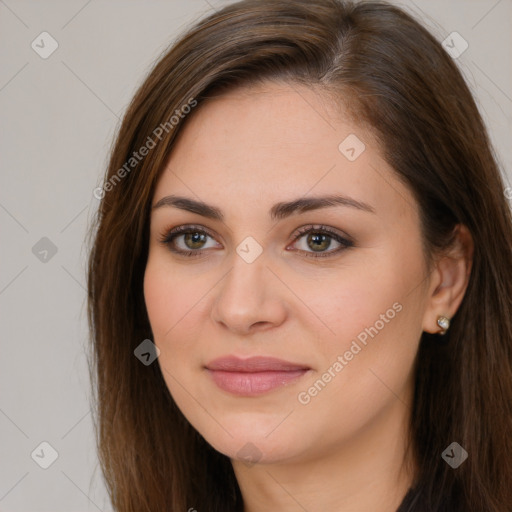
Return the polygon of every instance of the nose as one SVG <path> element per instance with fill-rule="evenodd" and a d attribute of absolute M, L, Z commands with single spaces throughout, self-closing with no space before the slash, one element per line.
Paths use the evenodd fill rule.
<path fill-rule="evenodd" d="M 244 335 L 277 327 L 285 321 L 288 313 L 286 299 L 286 289 L 267 265 L 267 260 L 264 253 L 252 263 L 248 263 L 235 254 L 232 267 L 220 284 L 215 289 L 217 294 L 214 300 L 212 308 L 212 319 L 226 329 L 239 335 Z"/>

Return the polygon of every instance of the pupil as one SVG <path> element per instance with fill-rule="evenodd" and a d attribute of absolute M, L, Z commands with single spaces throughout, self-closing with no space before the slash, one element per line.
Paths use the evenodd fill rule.
<path fill-rule="evenodd" d="M 315 234 L 310 236 L 310 241 L 314 243 L 313 244 L 310 248 L 316 249 L 320 248 L 321 249 L 325 249 L 329 247 L 329 243 L 330 243 L 329 239 L 326 235 L 322 234 Z M 324 243 L 327 241 L 327 244 Z"/>
<path fill-rule="evenodd" d="M 190 244 L 194 246 L 193 248 L 197 248 L 196 246 L 197 244 L 202 245 L 200 244 L 204 242 L 204 234 L 199 233 L 195 232 L 197 233 L 189 233 L 185 235 L 185 238 L 186 242 L 191 242 L 192 243 Z M 188 243 L 186 244 L 189 245 Z"/>

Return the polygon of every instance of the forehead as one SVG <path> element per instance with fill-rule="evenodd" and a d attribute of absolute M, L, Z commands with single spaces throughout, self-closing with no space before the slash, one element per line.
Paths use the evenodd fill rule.
<path fill-rule="evenodd" d="M 416 207 L 412 196 L 383 159 L 372 135 L 345 115 L 339 105 L 334 105 L 331 97 L 318 90 L 295 84 L 270 83 L 262 85 L 238 88 L 202 103 L 187 121 L 178 138 L 157 186 L 155 200 L 169 193 L 181 193 L 209 199 L 212 203 L 223 205 L 242 203 L 255 208 L 306 195 L 341 193 L 374 205 L 376 210 L 394 212 L 403 216 Z"/>

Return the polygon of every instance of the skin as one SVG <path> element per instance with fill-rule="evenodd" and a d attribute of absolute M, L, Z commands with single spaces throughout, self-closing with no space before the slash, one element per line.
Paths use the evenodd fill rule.
<path fill-rule="evenodd" d="M 428 270 L 423 252 L 417 205 L 410 191 L 396 178 L 370 134 L 331 104 L 326 93 L 302 86 L 271 82 L 233 91 L 208 101 L 189 117 L 157 185 L 152 204 L 173 193 L 214 205 L 224 213 L 224 222 L 170 206 L 152 209 L 149 252 L 143 290 L 156 346 L 160 349 L 159 363 L 169 391 L 186 418 L 214 448 L 230 457 L 244 498 L 245 511 L 395 511 L 412 483 L 417 468 L 404 449 L 413 389 L 413 365 L 422 331 L 438 332 L 437 316 L 454 316 L 467 286 L 471 262 L 471 239 L 463 226 L 453 250 Z M 234 396 L 216 387 L 204 367 L 210 360 L 231 354 L 244 358 L 259 354 L 308 365 L 312 370 L 293 383 L 256 397 Z M 339 205 L 295 214 L 280 220 L 270 220 L 269 211 L 276 202 L 339 193 L 370 205 L 375 213 Z M 189 257 L 176 254 L 159 241 L 171 227 L 196 224 L 209 230 L 201 256 Z M 314 258 L 303 253 L 316 254 L 314 244 L 308 245 L 308 233 L 295 241 L 296 228 L 321 224 L 352 238 L 355 246 L 334 252 L 340 245 L 333 239 L 318 250 L 331 256 Z M 338 372 L 331 370 L 339 355 L 344 355 L 358 335 L 381 319 L 394 304 L 402 307 L 354 357 Z M 365 143 L 366 149 L 352 162 L 337 147 L 351 133 Z M 247 263 L 235 249 L 250 235 L 264 250 L 252 263 Z M 332 379 L 306 405 L 298 400 L 329 369 Z M 184 235 L 175 238 L 174 247 L 199 251 L 202 246 L 186 245 Z M 253 462 L 243 460 L 248 451 Z"/>

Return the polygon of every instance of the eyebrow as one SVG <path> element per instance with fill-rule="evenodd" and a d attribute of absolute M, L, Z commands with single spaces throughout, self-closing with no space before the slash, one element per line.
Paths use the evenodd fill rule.
<path fill-rule="evenodd" d="M 368 204 L 343 195 L 328 195 L 319 197 L 306 197 L 286 202 L 279 202 L 272 206 L 269 213 L 272 220 L 280 220 L 288 217 L 294 214 L 298 214 L 313 210 L 335 206 L 342 206 L 354 208 L 363 211 L 371 213 L 376 213 L 374 208 Z M 186 197 L 173 195 L 162 197 L 151 209 L 154 210 L 166 206 L 173 207 L 188 211 L 215 220 L 224 221 L 224 215 L 220 209 L 212 205 Z"/>

